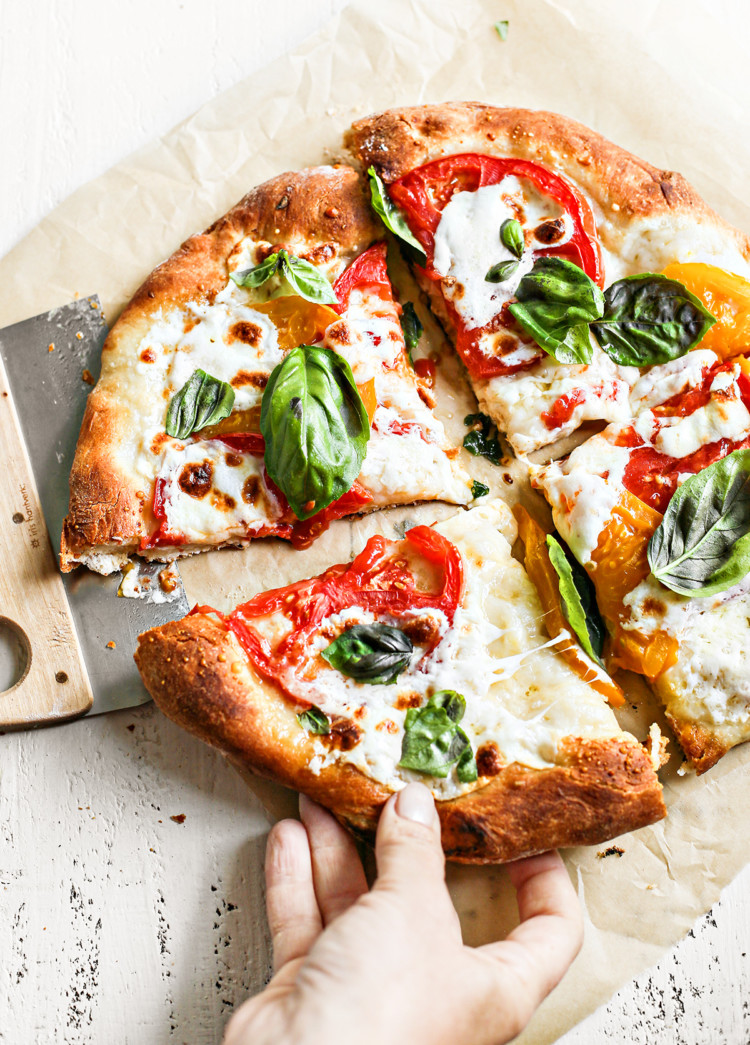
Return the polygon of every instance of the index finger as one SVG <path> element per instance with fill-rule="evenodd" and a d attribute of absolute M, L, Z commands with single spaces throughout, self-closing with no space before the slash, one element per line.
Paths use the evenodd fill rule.
<path fill-rule="evenodd" d="M 576 894 L 562 860 L 556 850 L 539 856 L 522 859 L 506 866 L 516 893 L 521 924 L 503 941 L 486 945 L 477 949 L 498 964 L 504 987 L 512 987 L 517 993 L 514 999 L 520 1008 L 519 1021 L 522 1027 L 541 1002 L 559 982 L 580 950 L 583 939 L 583 918 Z"/>

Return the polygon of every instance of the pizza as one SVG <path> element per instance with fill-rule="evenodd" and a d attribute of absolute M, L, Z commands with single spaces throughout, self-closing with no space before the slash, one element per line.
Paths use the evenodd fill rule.
<path fill-rule="evenodd" d="M 641 371 L 586 338 L 556 344 L 555 320 L 563 328 L 572 308 L 584 321 L 592 306 L 591 298 L 565 285 L 541 303 L 554 314 L 546 323 L 546 348 L 540 344 L 539 325 L 533 323 L 533 297 L 521 316 L 517 301 L 519 289 L 529 298 L 535 288 L 528 274 L 553 269 L 558 261 L 572 263 L 600 291 L 626 276 L 647 272 L 661 273 L 668 264 L 697 260 L 745 277 L 750 276 L 748 239 L 713 213 L 679 174 L 654 168 L 576 122 L 552 113 L 497 108 L 477 103 L 450 103 L 391 110 L 354 123 L 346 141 L 361 163 L 383 182 L 421 250 L 414 269 L 435 313 L 440 317 L 465 365 L 482 410 L 495 421 L 517 453 L 529 453 L 572 433 L 586 422 L 627 421 L 631 413 L 629 394 Z"/>
<path fill-rule="evenodd" d="M 436 499 L 462 505 L 472 500 L 471 483 L 433 412 L 432 373 L 412 367 L 386 267 L 386 244 L 355 171 L 349 167 L 320 167 L 279 176 L 254 190 L 203 234 L 193 236 L 146 280 L 115 324 L 103 348 L 101 376 L 88 401 L 72 470 L 70 507 L 63 529 L 61 560 L 63 571 L 81 563 L 103 574 L 122 568 L 132 554 L 165 561 L 212 547 L 244 544 L 258 537 L 276 536 L 304 548 L 336 518 L 389 505 Z M 280 393 L 292 389 L 300 417 L 275 407 L 269 384 L 271 377 Z M 263 402 L 270 421 L 264 430 Z"/>
<path fill-rule="evenodd" d="M 313 796 L 359 836 L 372 839 L 380 808 L 393 791 L 416 779 L 427 782 L 437 798 L 446 855 L 463 862 L 506 861 L 553 847 L 596 843 L 662 818 L 665 809 L 654 764 L 660 757 L 657 743 L 652 753 L 620 727 L 606 700 L 563 660 L 558 649 L 571 643 L 566 631 L 550 640 L 544 631 L 542 604 L 522 565 L 510 553 L 517 529 L 508 507 L 495 498 L 432 527 L 416 525 L 398 542 L 374 535 L 352 562 L 330 567 L 323 575 L 260 594 L 226 615 L 200 605 L 186 618 L 142 634 L 135 658 L 148 689 L 165 714 L 247 767 Z"/>
<path fill-rule="evenodd" d="M 233 544 L 259 554 L 258 537 L 278 537 L 301 549 L 340 519 L 391 506 L 444 500 L 459 510 L 451 519 L 373 536 L 365 544 L 351 531 L 352 558 L 308 577 L 300 559 L 280 586 L 233 607 L 198 606 L 186 618 L 142 635 L 136 660 L 151 695 L 166 714 L 250 770 L 307 792 L 362 837 L 371 837 L 383 801 L 412 778 L 425 781 L 438 801 L 446 853 L 457 861 L 503 861 L 552 847 L 598 842 L 659 819 L 665 812 L 656 772 L 667 756 L 656 722 L 642 742 L 622 729 L 613 710 L 626 703 L 627 671 L 643 675 L 658 696 L 691 767 L 702 773 L 750 733 L 750 580 L 750 240 L 715 214 L 679 174 L 659 170 L 565 117 L 467 102 L 391 110 L 356 122 L 344 139 L 353 163 L 284 174 L 257 188 L 202 235 L 193 237 L 148 278 L 113 329 L 104 351 L 102 376 L 90 399 L 74 465 L 61 562 L 109 572 L 134 554 L 159 560 Z M 499 466 L 492 486 L 471 479 L 466 457 L 439 419 L 434 375 L 443 355 L 412 357 L 421 330 L 417 314 L 388 276 L 395 239 L 461 362 L 474 395 L 464 447 Z M 509 470 L 528 479 L 519 494 Z"/>

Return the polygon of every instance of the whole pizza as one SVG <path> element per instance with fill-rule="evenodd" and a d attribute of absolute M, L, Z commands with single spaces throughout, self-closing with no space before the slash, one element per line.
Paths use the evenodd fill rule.
<path fill-rule="evenodd" d="M 111 573 L 135 556 L 164 562 L 212 548 L 282 540 L 302 549 L 345 518 L 389 507 L 441 501 L 456 506 L 453 516 L 349 546 L 321 574 L 263 592 L 229 611 L 196 605 L 187 617 L 141 635 L 136 660 L 148 690 L 166 714 L 249 769 L 312 795 L 360 837 L 371 837 L 387 796 L 416 779 L 428 784 L 437 800 L 447 856 L 466 862 L 506 861 L 553 847 L 598 843 L 666 815 L 658 775 L 667 743 L 656 724 L 640 739 L 621 728 L 615 712 L 631 689 L 628 672 L 643 676 L 661 701 L 690 771 L 703 772 L 750 734 L 750 240 L 715 214 L 680 175 L 653 167 L 579 124 L 558 115 L 469 102 L 389 110 L 355 123 L 344 138 L 350 162 L 286 173 L 254 189 L 204 233 L 193 236 L 147 278 L 106 339 L 100 380 L 90 396 L 74 463 L 60 564 Z M 428 307 L 441 323 L 476 398 L 461 447 L 439 417 L 440 359 L 419 322 Z M 501 476 L 511 457 L 532 483 L 512 511 L 498 488 L 473 478 L 472 454 L 487 458 Z M 424 297 L 407 302 L 394 260 L 400 250 Z"/>

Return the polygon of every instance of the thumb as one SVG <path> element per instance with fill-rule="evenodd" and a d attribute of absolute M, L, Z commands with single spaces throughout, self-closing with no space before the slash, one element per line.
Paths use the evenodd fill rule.
<path fill-rule="evenodd" d="M 393 890 L 423 895 L 426 886 L 432 883 L 444 884 L 445 862 L 441 844 L 440 823 L 433 796 L 422 783 L 413 782 L 388 800 L 382 811 L 377 831 L 375 849 L 378 874 L 375 890 Z"/>

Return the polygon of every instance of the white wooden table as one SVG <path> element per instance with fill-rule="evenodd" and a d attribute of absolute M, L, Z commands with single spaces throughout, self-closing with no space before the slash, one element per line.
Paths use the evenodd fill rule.
<path fill-rule="evenodd" d="M 267 933 L 262 914 L 262 855 L 268 823 L 257 801 L 217 754 L 180 731 L 149 706 L 47 730 L 0 736 L 0 1042 L 15 1045 L 99 1043 L 103 1045 L 214 1045 L 231 1010 L 262 983 L 267 973 Z M 0 0 L 0 255 L 4 254 L 64 196 L 171 126 L 207 100 L 295 45 L 345 6 L 346 0 L 246 0 L 234 3 L 199 0 L 75 0 L 50 0 L 29 4 Z M 721 902 L 664 960 L 563 1039 L 566 1045 L 632 1041 L 641 1045 L 740 1045 L 750 1040 L 748 931 L 750 927 L 750 874 L 746 872 L 727 890 Z M 744 830 L 746 810 L 738 810 L 738 830 Z"/>

